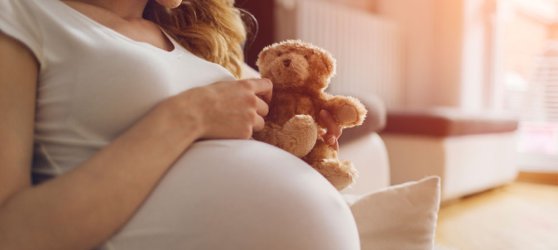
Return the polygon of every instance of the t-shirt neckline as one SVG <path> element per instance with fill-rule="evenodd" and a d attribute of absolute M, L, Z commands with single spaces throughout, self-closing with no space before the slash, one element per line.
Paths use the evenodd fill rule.
<path fill-rule="evenodd" d="M 76 9 L 72 7 L 60 0 L 53 0 L 54 2 L 58 2 L 57 4 L 64 8 L 73 15 L 80 19 L 93 25 L 101 29 L 105 32 L 134 44 L 149 48 L 153 50 L 158 51 L 164 54 L 173 54 L 177 52 L 180 45 L 169 35 L 167 33 L 164 29 L 157 25 L 167 39 L 172 43 L 173 47 L 171 50 L 165 50 L 147 42 L 135 40 L 97 21 Z"/>

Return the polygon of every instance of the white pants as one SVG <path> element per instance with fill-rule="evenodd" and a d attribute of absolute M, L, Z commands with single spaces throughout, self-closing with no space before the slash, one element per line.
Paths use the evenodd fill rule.
<path fill-rule="evenodd" d="M 359 249 L 359 239 L 356 225 L 349 208 L 340 195 L 322 176 L 301 160 L 281 150 L 260 142 L 248 140 L 213 140 L 195 143 L 173 166 L 154 191 L 126 226 L 101 248 L 108 250 L 187 249 L 277 249 L 304 250 L 318 249 L 346 250 Z"/>

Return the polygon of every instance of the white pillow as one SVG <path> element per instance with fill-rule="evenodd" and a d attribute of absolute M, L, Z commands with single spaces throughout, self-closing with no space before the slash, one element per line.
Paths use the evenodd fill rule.
<path fill-rule="evenodd" d="M 387 250 L 415 250 L 434 249 L 434 237 L 440 201 L 440 177 L 428 177 L 419 181 L 400 184 L 357 198 L 346 197 L 349 202 L 359 231 L 362 250 L 376 249 Z"/>

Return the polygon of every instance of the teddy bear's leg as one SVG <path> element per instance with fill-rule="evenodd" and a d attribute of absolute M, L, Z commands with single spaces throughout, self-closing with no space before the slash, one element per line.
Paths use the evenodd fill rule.
<path fill-rule="evenodd" d="M 318 136 L 318 128 L 316 123 L 312 117 L 308 115 L 295 115 L 283 125 L 278 137 L 278 146 L 291 153 L 299 157 L 302 157 L 306 155 L 311 151 L 314 146 Z"/>
<path fill-rule="evenodd" d="M 329 181 L 337 190 L 341 190 L 353 183 L 358 174 L 356 170 L 350 162 L 346 161 L 342 161 L 331 159 L 325 159 L 316 163 L 312 166 Z"/>
<path fill-rule="evenodd" d="M 334 148 L 320 140 L 318 140 L 314 149 L 303 159 L 319 172 L 335 187 L 339 190 L 341 190 L 353 183 L 355 178 L 358 176 L 357 170 L 353 167 L 352 163 L 348 161 L 339 161 L 337 157 L 337 152 Z"/>
<path fill-rule="evenodd" d="M 339 96 L 335 96 L 328 100 L 326 104 L 326 108 L 330 111 L 334 119 L 342 126 L 346 127 L 350 127 L 362 124 L 366 115 L 366 110 L 364 106 L 358 99 L 351 97 Z"/>
<path fill-rule="evenodd" d="M 277 146 L 277 136 L 280 130 L 281 130 L 281 126 L 278 125 L 274 123 L 266 123 L 263 129 L 259 131 L 253 133 L 253 138 L 257 140 L 271 144 Z"/>

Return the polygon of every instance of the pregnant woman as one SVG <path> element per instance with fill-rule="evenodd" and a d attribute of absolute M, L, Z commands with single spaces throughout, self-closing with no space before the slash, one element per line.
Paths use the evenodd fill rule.
<path fill-rule="evenodd" d="M 323 177 L 299 159 L 277 148 L 250 139 L 252 132 L 261 129 L 268 110 L 265 100 L 271 98 L 272 84 L 266 79 L 237 80 L 246 72 L 241 50 L 247 33 L 231 0 L 110 0 L 0 0 L 0 197 L 0 249 L 303 249 L 359 249 L 359 241 L 354 219 L 338 193 Z M 339 129 L 332 125 L 325 137 L 339 137 Z"/>

